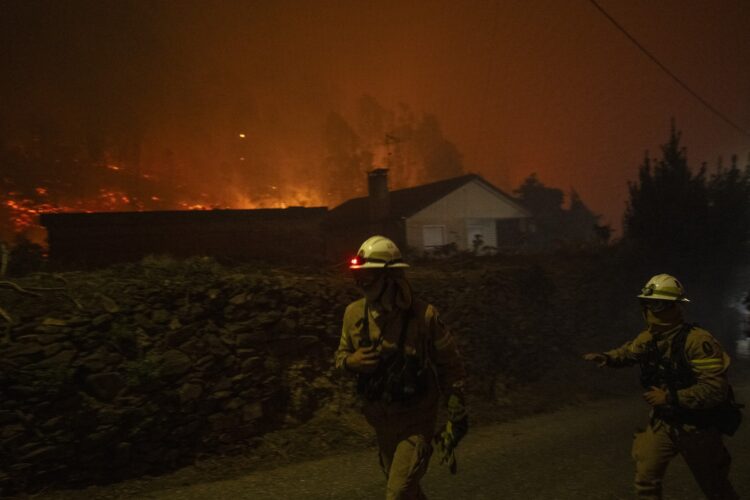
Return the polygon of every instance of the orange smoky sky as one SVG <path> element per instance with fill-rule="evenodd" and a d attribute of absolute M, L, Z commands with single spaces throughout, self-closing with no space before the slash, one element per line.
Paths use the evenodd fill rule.
<path fill-rule="evenodd" d="M 292 203 L 331 203 L 342 200 L 325 196 L 323 165 L 337 136 L 325 136 L 333 114 L 342 117 L 361 138 L 356 122 L 362 96 L 369 96 L 386 117 L 434 115 L 442 136 L 460 152 L 463 171 L 478 173 L 509 191 L 534 171 L 546 185 L 576 190 L 602 221 L 618 228 L 627 195 L 627 181 L 633 179 L 647 149 L 656 157 L 674 116 L 693 166 L 738 154 L 743 166 L 750 152 L 750 138 L 723 122 L 655 65 L 586 0 L 449 1 L 438 0 L 316 1 L 12 1 L 0 6 L 3 59 L 0 133 L 7 144 L 33 140 L 37 131 L 53 127 L 58 135 L 83 138 L 140 171 L 151 172 L 170 184 L 189 184 L 195 192 L 221 193 L 227 204 L 285 189 Z M 750 3 L 743 0 L 599 0 L 602 7 L 698 94 L 745 129 L 750 129 Z M 401 184 L 435 179 L 397 171 L 392 174 Z M 364 179 L 355 171 L 342 181 L 360 194 Z"/>

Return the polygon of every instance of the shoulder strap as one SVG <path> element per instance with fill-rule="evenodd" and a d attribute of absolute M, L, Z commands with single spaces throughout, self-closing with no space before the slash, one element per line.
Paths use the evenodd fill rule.
<path fill-rule="evenodd" d="M 398 348 L 399 352 L 403 352 L 404 345 L 405 343 L 407 330 L 411 319 L 414 314 L 414 305 L 413 302 L 405 312 L 402 322 L 401 332 L 400 333 L 398 343 Z"/>
<path fill-rule="evenodd" d="M 403 352 L 409 323 L 414 313 L 414 303 L 405 311 L 402 322 L 402 323 L 398 341 L 398 351 Z M 372 345 L 372 340 L 370 335 L 369 320 L 369 305 L 367 301 L 365 301 L 363 321 L 362 331 L 363 333 L 363 337 L 366 341 L 367 346 Z"/>
<path fill-rule="evenodd" d="M 362 332 L 363 330 L 363 338 L 366 342 L 366 346 L 372 345 L 372 340 L 370 336 L 369 319 L 369 303 L 365 299 Z"/>
<path fill-rule="evenodd" d="M 690 360 L 687 359 L 687 354 L 685 351 L 686 341 L 689 334 L 696 325 L 692 323 L 685 323 L 681 329 L 676 335 L 672 344 L 670 356 L 672 360 L 678 363 L 684 363 L 685 366 L 690 366 Z"/>

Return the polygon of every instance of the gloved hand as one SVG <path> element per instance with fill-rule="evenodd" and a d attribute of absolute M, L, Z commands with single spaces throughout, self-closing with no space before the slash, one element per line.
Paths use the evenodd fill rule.
<path fill-rule="evenodd" d="M 441 458 L 441 464 L 446 463 L 449 467 L 450 473 L 455 474 L 457 470 L 455 455 L 455 449 L 459 442 L 468 433 L 468 419 L 463 399 L 460 395 L 454 393 L 449 396 L 447 408 L 448 412 L 448 421 L 444 429 L 436 435 L 434 440 L 436 448 Z"/>
<path fill-rule="evenodd" d="M 375 346 L 368 346 L 366 347 L 361 347 L 354 352 L 348 355 L 344 360 L 344 364 L 347 369 L 355 372 L 364 373 L 372 373 L 376 368 L 379 362 L 380 354 L 376 349 Z"/>
<path fill-rule="evenodd" d="M 608 360 L 607 356 L 601 353 L 588 353 L 583 355 L 583 360 L 594 362 L 600 368 L 607 366 Z"/>
<path fill-rule="evenodd" d="M 452 432 L 455 442 L 455 446 L 465 436 L 468 431 L 468 420 L 466 408 L 463 395 L 457 392 L 452 392 L 448 398 L 447 405 L 448 420 L 452 425 Z"/>

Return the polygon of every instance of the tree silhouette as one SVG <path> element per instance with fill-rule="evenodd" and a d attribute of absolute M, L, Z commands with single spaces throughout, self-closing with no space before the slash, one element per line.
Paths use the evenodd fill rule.
<path fill-rule="evenodd" d="M 709 205 L 709 214 L 708 237 L 713 241 L 712 250 L 722 262 L 737 265 L 744 261 L 750 233 L 750 162 L 741 170 L 737 164 L 737 156 L 732 156 L 731 166 L 726 170 L 721 164 L 708 181 Z"/>
<path fill-rule="evenodd" d="M 547 187 L 533 173 L 514 191 L 522 205 L 532 212 L 537 230 L 533 243 L 547 249 L 553 244 L 580 245 L 607 243 L 611 232 L 608 226 L 599 226 L 598 222 L 600 217 L 592 212 L 584 203 L 576 191 L 571 189 L 570 198 L 570 206 L 567 210 L 563 207 L 565 196 L 563 191 L 557 188 Z"/>
<path fill-rule="evenodd" d="M 677 272 L 685 270 L 696 263 L 709 249 L 705 234 L 709 219 L 709 198 L 705 165 L 693 173 L 689 167 L 685 150 L 680 144 L 681 134 L 672 123 L 669 140 L 661 147 L 662 158 L 654 162 L 646 155 L 638 173 L 638 181 L 629 184 L 629 198 L 623 221 L 624 238 L 635 245 L 639 250 L 648 254 L 648 259 L 656 265 L 669 266 Z"/>
<path fill-rule="evenodd" d="M 677 272 L 698 276 L 698 269 L 710 269 L 714 272 L 730 270 L 744 260 L 746 245 L 750 231 L 750 166 L 740 169 L 735 156 L 729 169 L 719 165 L 714 173 L 708 176 L 705 163 L 694 172 L 689 167 L 685 149 L 680 144 L 681 134 L 672 123 L 669 141 L 661 147 L 662 158 L 654 162 L 647 156 L 639 169 L 638 181 L 629 184 L 630 196 L 624 216 L 624 237 L 656 265 L 667 266 Z"/>
<path fill-rule="evenodd" d="M 562 204 L 564 200 L 564 194 L 562 190 L 545 186 L 537 177 L 537 173 L 533 173 L 513 192 L 518 196 L 520 201 L 538 217 L 549 217 L 562 209 Z"/>

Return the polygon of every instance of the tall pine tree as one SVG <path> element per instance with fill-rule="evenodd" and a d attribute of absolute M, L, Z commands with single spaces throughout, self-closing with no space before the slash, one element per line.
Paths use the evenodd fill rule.
<path fill-rule="evenodd" d="M 669 140 L 661 147 L 662 157 L 654 162 L 647 155 L 639 169 L 637 182 L 629 183 L 629 198 L 623 221 L 624 238 L 636 247 L 652 265 L 679 274 L 687 271 L 707 255 L 711 243 L 707 241 L 709 225 L 709 196 L 704 165 L 694 173 L 689 167 L 685 150 L 680 144 L 681 133 L 672 125 Z"/>

